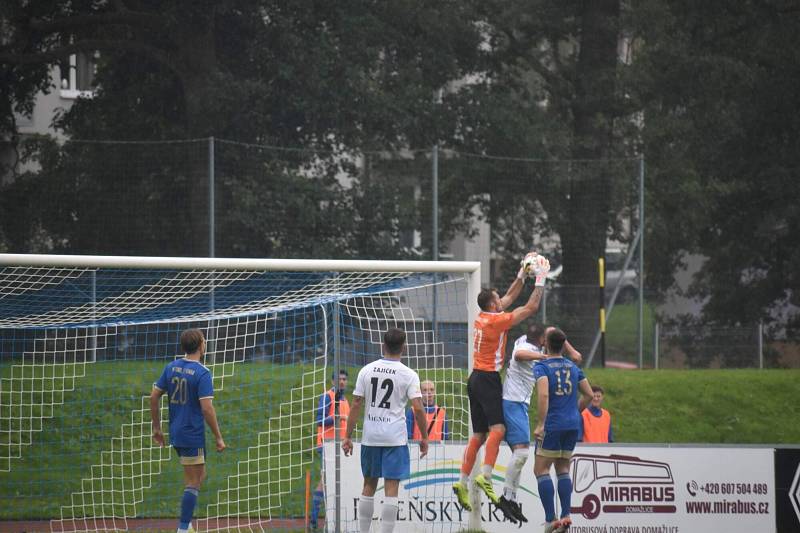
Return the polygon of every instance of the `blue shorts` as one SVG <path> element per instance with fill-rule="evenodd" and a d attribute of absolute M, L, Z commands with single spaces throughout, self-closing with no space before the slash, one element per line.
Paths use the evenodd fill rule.
<path fill-rule="evenodd" d="M 505 419 L 506 430 L 505 439 L 509 446 L 514 446 L 520 444 L 530 444 L 531 438 L 530 426 L 528 413 L 529 409 L 528 405 L 524 402 L 512 401 L 503 399 L 503 415 Z"/>
<path fill-rule="evenodd" d="M 566 430 L 545 431 L 544 435 L 542 440 L 536 442 L 536 455 L 553 458 L 559 458 L 570 459 L 575 448 L 578 436 L 578 429 Z"/>
<path fill-rule="evenodd" d="M 365 478 L 379 478 L 395 480 L 402 480 L 410 478 L 410 458 L 408 445 L 383 447 L 384 446 L 370 446 L 361 444 L 361 463 L 362 473 Z"/>
<path fill-rule="evenodd" d="M 205 447 L 183 447 L 173 446 L 180 459 L 181 465 L 196 465 L 205 463 Z"/>

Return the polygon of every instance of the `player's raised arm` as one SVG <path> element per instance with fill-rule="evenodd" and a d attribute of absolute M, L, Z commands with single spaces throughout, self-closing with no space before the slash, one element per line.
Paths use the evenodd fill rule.
<path fill-rule="evenodd" d="M 579 383 L 579 388 L 581 393 L 581 397 L 578 404 L 579 411 L 583 411 L 587 407 L 591 401 L 593 397 L 593 392 L 590 384 L 587 378 L 583 378 Z"/>
<path fill-rule="evenodd" d="M 521 265 L 516 277 L 505 293 L 500 299 L 500 308 L 505 309 L 513 303 L 519 296 L 522 290 L 527 274 L 525 271 L 524 263 L 526 258 L 531 255 L 535 255 L 535 252 L 531 252 L 525 256 L 521 262 Z"/>
<path fill-rule="evenodd" d="M 519 361 L 528 361 L 541 360 L 546 358 L 546 355 L 544 353 L 536 351 L 523 348 L 515 348 L 512 354 L 513 358 Z"/>
<path fill-rule="evenodd" d="M 568 340 L 564 344 L 564 348 L 565 352 L 570 359 L 577 365 L 581 364 L 583 360 L 581 352 L 576 349 L 570 344 Z"/>
<path fill-rule="evenodd" d="M 528 300 L 525 305 L 516 309 L 512 313 L 512 323 L 515 325 L 534 315 L 538 311 L 541 299 L 543 294 L 546 276 L 550 269 L 549 261 L 541 255 L 537 256 L 534 268 L 535 280 L 535 287 Z"/>

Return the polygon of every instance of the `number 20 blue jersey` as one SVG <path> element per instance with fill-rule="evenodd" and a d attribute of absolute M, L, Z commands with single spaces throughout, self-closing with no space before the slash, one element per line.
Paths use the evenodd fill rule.
<path fill-rule="evenodd" d="M 169 405 L 169 428 L 170 443 L 177 447 L 205 447 L 205 431 L 204 420 L 199 399 L 204 398 L 213 398 L 213 388 L 211 374 L 207 367 L 197 361 L 185 359 L 177 359 L 166 366 L 154 387 L 167 393 Z"/>
<path fill-rule="evenodd" d="M 562 357 L 555 357 L 537 361 L 534 367 L 534 375 L 537 381 L 541 377 L 548 377 L 549 399 L 547 416 L 545 422 L 545 431 L 570 430 L 579 429 L 580 415 L 578 408 L 578 402 L 579 384 L 585 377 L 581 369 L 569 360 Z"/>

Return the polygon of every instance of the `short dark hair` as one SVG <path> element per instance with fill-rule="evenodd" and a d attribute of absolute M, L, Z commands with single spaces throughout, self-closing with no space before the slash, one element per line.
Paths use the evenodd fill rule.
<path fill-rule="evenodd" d="M 202 331 L 196 328 L 184 330 L 181 334 L 180 339 L 181 346 L 185 354 L 191 354 L 197 352 L 205 338 Z"/>
<path fill-rule="evenodd" d="M 528 342 L 534 341 L 538 342 L 539 340 L 545 332 L 546 328 L 543 324 L 539 323 L 535 323 L 530 325 L 528 329 L 526 334 Z"/>
<path fill-rule="evenodd" d="M 385 348 L 389 356 L 390 355 L 399 355 L 401 354 L 406 342 L 406 334 L 404 330 L 395 327 L 391 327 L 385 332 L 383 340 Z"/>
<path fill-rule="evenodd" d="M 480 309 L 484 311 L 488 311 L 490 305 L 494 298 L 494 294 L 495 290 L 490 288 L 483 288 L 480 292 L 477 298 L 477 302 Z"/>
<path fill-rule="evenodd" d="M 557 328 L 553 328 L 546 334 L 546 343 L 548 354 L 560 354 L 562 351 L 566 340 L 566 336 L 563 331 Z"/>
<path fill-rule="evenodd" d="M 349 377 L 348 373 L 346 369 L 340 369 L 338 373 L 334 370 L 332 373 L 331 377 L 332 381 L 336 381 L 337 377 L 341 377 L 342 375 L 346 377 Z"/>
<path fill-rule="evenodd" d="M 591 388 L 593 392 L 599 392 L 603 394 L 604 394 L 604 390 L 601 386 L 595 385 L 594 384 Z"/>

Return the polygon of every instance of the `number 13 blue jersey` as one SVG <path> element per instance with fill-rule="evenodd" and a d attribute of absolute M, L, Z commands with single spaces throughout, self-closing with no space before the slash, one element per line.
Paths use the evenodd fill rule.
<path fill-rule="evenodd" d="M 537 361 L 534 367 L 534 375 L 537 381 L 541 377 L 548 377 L 549 399 L 547 416 L 545 422 L 545 431 L 568 430 L 579 429 L 580 417 L 578 406 L 579 382 L 586 378 L 581 369 L 569 360 L 562 357 L 555 357 Z"/>
<path fill-rule="evenodd" d="M 196 361 L 185 359 L 177 359 L 166 366 L 154 387 L 167 393 L 169 405 L 169 430 L 170 442 L 173 446 L 182 447 L 205 447 L 205 433 L 204 420 L 199 399 L 204 398 L 213 398 L 213 388 L 211 374 L 207 367 Z"/>

